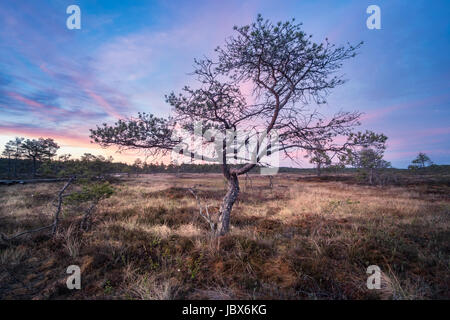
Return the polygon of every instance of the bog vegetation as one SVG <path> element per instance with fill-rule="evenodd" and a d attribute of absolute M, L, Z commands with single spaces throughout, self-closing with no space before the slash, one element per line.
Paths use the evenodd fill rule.
<path fill-rule="evenodd" d="M 186 186 L 195 187 L 202 202 L 212 211 L 218 208 L 226 187 L 218 174 L 156 174 L 125 178 L 113 184 L 115 192 L 99 202 L 91 216 L 90 228 L 81 228 L 81 223 L 92 202 L 64 203 L 59 228 L 53 237 L 50 232 L 32 233 L 1 244 L 0 295 L 1 299 L 89 299 L 93 298 L 114 299 L 419 299 L 449 298 L 449 213 L 450 207 L 449 172 L 437 174 L 429 172 L 421 174 L 401 173 L 404 185 L 379 187 L 357 184 L 352 174 L 316 177 L 312 171 L 308 174 L 280 174 L 273 179 L 274 188 L 269 188 L 268 178 L 254 175 L 237 202 L 229 234 L 211 242 L 210 225 L 198 215 L 198 203 Z M 65 182 L 0 186 L 0 233 L 11 235 L 52 223 L 54 210 L 52 201 Z M 82 273 L 82 290 L 67 290 L 65 269 L 71 264 L 80 265 Z M 368 290 L 366 268 L 375 264 L 383 271 L 382 290 Z M 83 188 L 74 185 L 78 192 L 83 195 Z"/>

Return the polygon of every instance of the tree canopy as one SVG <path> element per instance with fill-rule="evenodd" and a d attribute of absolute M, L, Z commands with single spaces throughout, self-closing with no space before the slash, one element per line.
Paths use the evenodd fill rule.
<path fill-rule="evenodd" d="M 426 154 L 422 152 L 421 152 L 417 155 L 416 159 L 412 160 L 412 166 L 415 167 L 420 168 L 424 168 L 428 165 L 434 164 L 433 163 L 429 157 Z"/>

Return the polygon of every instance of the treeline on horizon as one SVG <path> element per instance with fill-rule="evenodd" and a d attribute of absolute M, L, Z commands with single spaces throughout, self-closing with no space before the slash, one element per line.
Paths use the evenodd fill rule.
<path fill-rule="evenodd" d="M 220 164 L 193 164 L 186 163 L 179 165 L 159 163 L 147 163 L 137 159 L 133 165 L 121 162 L 115 162 L 112 157 L 107 158 L 86 153 L 79 159 L 48 159 L 36 162 L 36 174 L 33 173 L 33 161 L 30 159 L 16 159 L 0 158 L 0 179 L 62 178 L 74 175 L 93 176 L 91 175 L 102 176 L 116 174 L 125 174 L 129 175 L 163 173 L 221 173 L 222 167 Z M 300 172 L 305 169 L 282 167 L 278 172 Z M 251 173 L 259 173 L 259 168 L 254 168 Z"/>
<path fill-rule="evenodd" d="M 0 158 L 0 179 L 16 180 L 21 179 L 44 178 L 63 178 L 72 176 L 103 177 L 119 174 L 135 175 L 140 174 L 169 173 L 222 173 L 223 168 L 221 164 L 217 163 L 200 164 L 196 163 L 184 163 L 180 165 L 149 162 L 137 158 L 133 164 L 115 162 L 111 156 L 107 158 L 101 155 L 96 156 L 90 153 L 84 153 L 80 158 L 76 159 L 69 154 L 56 155 L 60 147 L 52 138 L 27 139 L 17 137 L 7 142 Z M 381 177 L 383 172 L 391 172 L 398 169 L 392 168 L 389 162 L 382 160 L 382 151 L 379 155 L 371 149 L 364 149 L 354 156 L 359 161 L 352 161 L 350 169 L 343 163 L 333 164 L 325 154 L 315 155 L 310 162 L 316 165 L 316 168 L 303 168 L 281 167 L 277 172 L 284 173 L 288 172 L 297 173 L 310 173 L 315 171 L 319 177 L 321 171 L 328 173 L 358 172 L 364 180 L 369 176 L 372 185 L 373 175 Z M 430 158 L 421 152 L 407 169 L 420 173 L 437 173 L 449 171 L 450 166 L 433 164 Z M 261 168 L 257 165 L 248 173 L 259 173 Z"/>
<path fill-rule="evenodd" d="M 0 179 L 21 179 L 44 178 L 62 178 L 74 175 L 91 176 L 103 176 L 115 174 L 137 175 L 142 174 L 169 173 L 221 173 L 222 167 L 220 164 L 193 164 L 186 163 L 179 165 L 159 163 L 147 163 L 137 159 L 133 165 L 121 162 L 114 162 L 112 157 L 107 158 L 86 153 L 79 159 L 53 159 L 42 161 L 37 161 L 36 175 L 33 175 L 33 161 L 29 159 L 16 159 L 0 158 Z M 304 168 L 280 167 L 278 172 L 283 173 L 315 173 L 315 168 Z M 336 173 L 353 172 L 358 169 L 352 168 L 342 168 L 332 167 L 323 169 L 324 173 Z M 434 165 L 425 168 L 422 172 L 433 172 L 448 171 L 450 166 L 446 165 Z M 259 167 L 252 169 L 251 173 L 259 173 Z M 389 170 L 407 170 L 393 168 Z"/>

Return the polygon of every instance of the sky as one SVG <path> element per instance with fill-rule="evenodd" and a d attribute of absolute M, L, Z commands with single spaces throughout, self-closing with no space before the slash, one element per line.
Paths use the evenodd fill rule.
<path fill-rule="evenodd" d="M 51 1 L 1 0 L 0 5 L 0 149 L 9 140 L 19 135 L 28 138 L 51 137 L 61 145 L 60 154 L 67 153 L 78 156 L 86 152 L 113 156 L 116 160 L 130 162 L 144 155 L 134 152 L 118 154 L 114 148 L 103 149 L 89 141 L 89 130 L 103 123 L 111 124 L 118 119 L 132 116 L 141 111 L 167 117 L 171 111 L 163 96 L 193 83 L 191 73 L 194 58 L 212 55 L 215 48 L 234 32 L 233 25 L 245 25 L 254 21 L 258 13 L 274 22 L 295 19 L 303 24 L 304 31 L 313 35 L 313 41 L 322 42 L 326 38 L 337 45 L 364 43 L 357 56 L 343 64 L 342 73 L 347 82 L 329 94 L 327 105 L 323 106 L 327 111 L 358 110 L 364 113 L 360 130 L 369 129 L 389 136 L 385 157 L 394 167 L 405 168 L 419 152 L 426 152 L 436 164 L 450 164 L 450 1 L 353 0 L 235 1 L 187 1 L 55 0 Z M 66 27 L 67 7 L 74 4 L 81 8 L 81 29 L 70 30 Z M 381 8 L 381 29 L 368 29 L 366 8 L 373 3 Z M 303 160 L 302 165 L 308 167 L 307 161 Z"/>

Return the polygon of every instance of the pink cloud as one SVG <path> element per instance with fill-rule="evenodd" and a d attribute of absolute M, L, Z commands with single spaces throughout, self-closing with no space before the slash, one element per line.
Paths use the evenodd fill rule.
<path fill-rule="evenodd" d="M 15 92 L 6 92 L 7 95 L 15 99 L 16 100 L 21 102 L 29 106 L 35 110 L 33 111 L 45 111 L 46 113 L 51 112 L 49 113 L 55 114 L 63 112 L 64 110 L 51 106 L 42 104 L 42 103 L 33 100 L 23 96 Z"/>
<path fill-rule="evenodd" d="M 87 79 L 82 77 L 77 73 L 70 75 L 69 77 L 73 79 L 75 83 L 79 86 L 81 90 L 85 92 L 92 100 L 95 103 L 105 111 L 109 115 L 117 119 L 124 118 L 124 116 L 120 113 L 98 92 L 100 90 L 94 90 L 91 88 L 101 86 L 99 83 L 93 83 L 92 79 Z M 46 64 L 40 64 L 39 67 L 43 72 L 53 77 L 57 77 L 57 74 L 48 68 Z M 128 105 L 124 98 L 121 97 L 120 102 L 124 104 L 124 105 Z M 103 89 L 103 91 L 111 91 L 107 89 Z M 116 91 L 115 94 L 119 94 Z"/>
<path fill-rule="evenodd" d="M 44 128 L 30 127 L 13 124 L 0 123 L 0 134 L 7 135 L 21 135 L 32 138 L 49 137 L 54 139 L 64 144 L 69 146 L 82 147 L 88 147 L 92 148 L 93 145 L 90 142 L 88 135 L 85 136 L 71 133 L 72 134 L 66 134 L 56 130 Z"/>
<path fill-rule="evenodd" d="M 361 118 L 361 120 L 366 122 L 381 118 L 398 110 L 405 109 L 410 109 L 418 107 L 424 107 L 441 102 L 446 101 L 449 97 L 448 93 L 443 95 L 438 95 L 415 101 L 402 103 L 397 104 L 378 109 L 365 114 Z"/>
<path fill-rule="evenodd" d="M 450 127 L 444 127 L 442 128 L 432 128 L 421 130 L 417 130 L 406 132 L 404 133 L 403 137 L 391 139 L 388 140 L 388 147 L 396 149 L 400 148 L 420 145 L 426 143 L 426 144 L 435 143 L 446 141 L 448 137 L 447 135 L 450 134 Z"/>
<path fill-rule="evenodd" d="M 84 91 L 97 103 L 111 116 L 115 118 L 120 119 L 124 117 L 114 109 L 103 97 L 92 91 L 88 88 L 84 86 Z"/>

